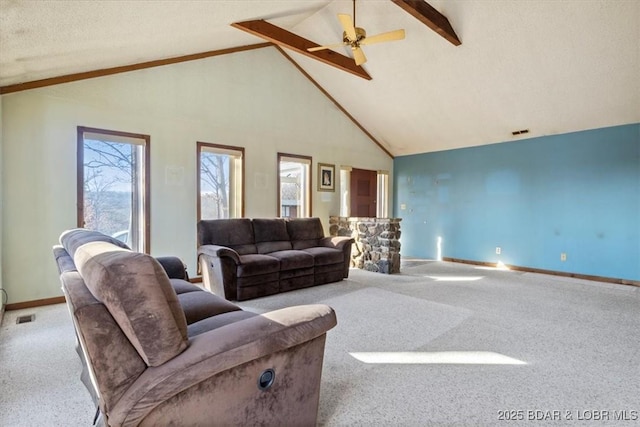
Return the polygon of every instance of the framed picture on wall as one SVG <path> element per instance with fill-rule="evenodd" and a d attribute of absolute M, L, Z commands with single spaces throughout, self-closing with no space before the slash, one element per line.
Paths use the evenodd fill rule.
<path fill-rule="evenodd" d="M 318 184 L 317 187 L 318 191 L 328 191 L 332 192 L 335 191 L 335 165 L 320 163 L 318 163 L 318 176 L 317 180 Z"/>

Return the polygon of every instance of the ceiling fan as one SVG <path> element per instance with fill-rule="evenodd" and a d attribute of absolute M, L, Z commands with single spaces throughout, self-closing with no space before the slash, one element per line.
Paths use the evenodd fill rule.
<path fill-rule="evenodd" d="M 356 0 L 353 0 L 353 22 L 350 15 L 346 14 L 338 14 L 338 18 L 344 31 L 342 43 L 308 48 L 307 51 L 311 52 L 343 46 L 350 46 L 353 53 L 355 64 L 359 66 L 367 61 L 366 57 L 360 46 L 364 46 L 382 42 L 401 40 L 405 38 L 405 33 L 404 29 L 387 32 L 367 37 L 366 33 L 364 29 L 356 26 Z"/>

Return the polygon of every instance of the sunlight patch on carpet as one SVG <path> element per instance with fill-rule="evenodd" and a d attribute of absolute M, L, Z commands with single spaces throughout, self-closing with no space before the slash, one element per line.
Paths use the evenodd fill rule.
<path fill-rule="evenodd" d="M 436 281 L 475 281 L 480 280 L 484 278 L 484 276 L 424 276 L 432 279 Z"/>
<path fill-rule="evenodd" d="M 527 364 L 526 362 L 497 353 L 493 352 L 479 351 L 444 351 L 442 352 L 350 352 L 349 354 L 356 359 L 367 364 L 468 364 L 491 365 L 523 365 Z"/>
<path fill-rule="evenodd" d="M 347 354 L 347 348 L 365 352 L 373 352 L 382 349 L 397 349 L 416 350 L 425 346 L 430 342 L 448 333 L 474 314 L 471 310 L 396 293 L 376 288 L 367 288 L 334 298 L 320 301 L 334 308 L 338 321 L 336 328 L 328 335 L 327 348 L 339 350 L 330 357 L 329 362 L 350 363 L 355 367 L 359 364 Z"/>

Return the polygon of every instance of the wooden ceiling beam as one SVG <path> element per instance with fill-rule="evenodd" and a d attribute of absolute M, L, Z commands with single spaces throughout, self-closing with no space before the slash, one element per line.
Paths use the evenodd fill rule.
<path fill-rule="evenodd" d="M 100 77 L 133 71 L 149 68 L 196 60 L 250 50 L 274 46 L 267 42 L 256 44 L 236 47 L 204 52 L 165 59 L 155 60 L 122 66 L 76 73 L 43 79 L 4 86 L 0 86 L 0 95 L 21 91 L 50 86 L 65 83 Z"/>
<path fill-rule="evenodd" d="M 394 3 L 426 25 L 441 36 L 456 46 L 461 45 L 461 42 L 452 27 L 448 19 L 425 1 L 423 0 L 390 0 Z"/>
<path fill-rule="evenodd" d="M 314 52 L 308 52 L 308 48 L 320 46 L 313 42 L 272 24 L 264 20 L 252 20 L 230 24 L 234 27 L 269 41 L 279 46 L 288 48 L 296 52 L 315 59 L 357 76 L 369 80 L 373 78 L 360 66 L 355 65 L 355 61 L 353 59 L 328 49 Z"/>

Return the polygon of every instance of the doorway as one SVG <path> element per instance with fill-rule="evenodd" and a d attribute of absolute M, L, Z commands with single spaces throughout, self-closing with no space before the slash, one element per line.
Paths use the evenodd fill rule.
<path fill-rule="evenodd" d="M 357 169 L 351 169 L 350 186 L 350 201 L 351 211 L 350 216 L 357 217 L 366 217 L 375 218 L 377 210 L 377 171 Z"/>

